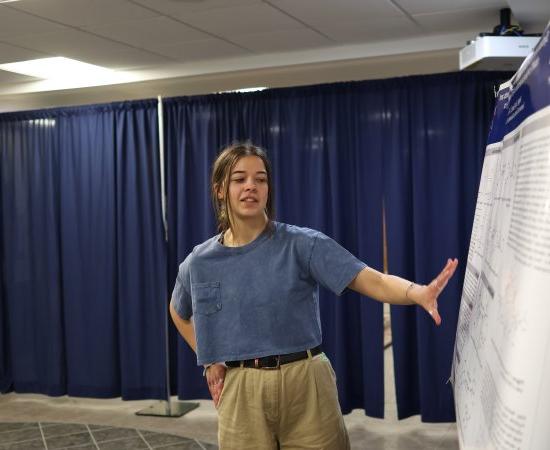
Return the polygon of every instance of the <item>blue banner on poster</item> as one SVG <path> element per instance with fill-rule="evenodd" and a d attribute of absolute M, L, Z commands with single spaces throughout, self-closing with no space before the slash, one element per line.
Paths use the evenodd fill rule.
<path fill-rule="evenodd" d="M 549 43 L 550 35 L 550 26 L 547 26 L 540 40 L 536 46 L 533 52 L 526 60 L 522 66 L 510 81 L 509 92 L 507 100 L 504 106 L 505 113 L 504 124 L 498 124 L 496 127 L 504 126 L 504 135 L 516 129 L 526 118 L 550 104 L 550 47 Z M 499 121 L 503 119 L 504 117 L 500 116 Z"/>
<path fill-rule="evenodd" d="M 500 87 L 497 96 L 493 118 L 488 136 L 487 145 L 497 143 L 502 141 L 506 133 L 506 120 L 508 100 L 510 96 L 511 86 L 510 82 L 507 82 Z"/>

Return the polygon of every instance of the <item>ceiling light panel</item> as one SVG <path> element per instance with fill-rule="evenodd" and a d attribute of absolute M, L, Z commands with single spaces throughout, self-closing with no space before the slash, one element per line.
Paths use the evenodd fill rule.
<path fill-rule="evenodd" d="M 0 70 L 2 70 L 43 79 L 57 80 L 64 79 L 88 79 L 95 80 L 108 78 L 113 75 L 113 71 L 106 68 L 63 57 L 52 57 L 4 64 L 0 64 Z"/>

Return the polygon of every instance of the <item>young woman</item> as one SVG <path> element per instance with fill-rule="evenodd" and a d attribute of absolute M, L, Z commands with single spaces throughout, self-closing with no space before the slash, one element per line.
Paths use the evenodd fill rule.
<path fill-rule="evenodd" d="M 171 316 L 181 335 L 197 354 L 198 364 L 204 365 L 208 386 L 219 415 L 219 445 L 222 450 L 318 449 L 341 450 L 349 448 L 349 441 L 338 401 L 335 377 L 329 361 L 320 349 L 321 339 L 318 297 L 319 283 L 339 295 L 347 288 L 383 302 L 405 305 L 417 304 L 429 313 L 438 326 L 441 321 L 437 308 L 437 298 L 456 269 L 457 259 L 449 260 L 440 274 L 428 285 L 419 285 L 398 277 L 381 273 L 367 266 L 327 236 L 315 230 L 275 222 L 271 170 L 266 155 L 260 148 L 247 143 L 232 145 L 221 152 L 214 165 L 211 185 L 213 202 L 221 233 L 195 247 L 180 266 L 170 306 Z"/>

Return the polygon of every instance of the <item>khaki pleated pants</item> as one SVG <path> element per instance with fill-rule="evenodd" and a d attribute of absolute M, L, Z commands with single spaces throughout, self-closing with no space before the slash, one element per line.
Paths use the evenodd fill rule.
<path fill-rule="evenodd" d="M 314 450 L 348 450 L 350 446 L 339 404 L 334 371 L 325 355 L 321 354 L 315 357 L 283 365 L 278 369 L 270 370 L 247 368 L 228 368 L 220 401 L 218 405 L 219 425 L 218 437 L 220 450 Z"/>

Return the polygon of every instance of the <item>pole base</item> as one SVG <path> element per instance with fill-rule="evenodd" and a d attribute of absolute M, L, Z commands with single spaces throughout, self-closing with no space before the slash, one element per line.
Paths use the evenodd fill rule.
<path fill-rule="evenodd" d="M 199 407 L 199 403 L 195 402 L 170 402 L 162 401 L 162 402 L 155 404 L 136 412 L 135 415 L 146 416 L 173 417 L 180 417 L 198 407 Z"/>

